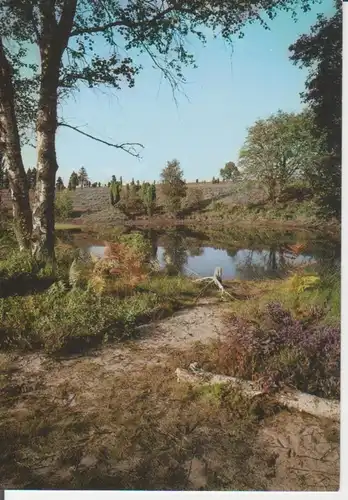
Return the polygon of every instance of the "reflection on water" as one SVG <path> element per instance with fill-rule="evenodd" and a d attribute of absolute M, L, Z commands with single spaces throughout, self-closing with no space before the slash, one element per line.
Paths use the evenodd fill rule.
<path fill-rule="evenodd" d="M 320 239 L 309 240 L 304 246 L 301 253 L 297 255 L 293 253 L 286 242 L 287 238 L 278 237 L 277 243 L 272 239 L 258 239 L 257 243 L 244 244 L 227 238 L 225 244 L 216 244 L 211 236 L 209 237 L 202 235 L 196 236 L 181 230 L 170 230 L 159 233 L 153 230 L 148 230 L 143 234 L 150 242 L 152 250 L 152 257 L 158 260 L 162 269 L 169 275 L 188 274 L 196 274 L 200 276 L 211 276 L 216 266 L 223 267 L 223 279 L 237 279 L 246 280 L 277 277 L 282 275 L 291 267 L 302 265 L 308 263 L 325 263 L 339 258 L 339 244 Z M 93 245 L 88 247 L 91 252 L 97 256 L 102 257 L 104 252 L 104 246 Z M 291 241 L 296 240 L 293 234 Z"/>
<path fill-rule="evenodd" d="M 105 248 L 104 246 L 95 245 L 92 245 L 88 246 L 90 253 L 99 258 L 101 258 L 104 256 L 104 252 Z"/>
<path fill-rule="evenodd" d="M 167 231 L 162 239 L 162 245 L 164 246 L 159 247 L 157 254 L 157 258 L 162 268 L 164 267 L 168 275 L 176 275 L 185 272 L 184 267 L 187 263 L 189 254 L 187 245 L 185 243 L 185 239 L 181 233 L 172 229 L 171 231 Z"/>

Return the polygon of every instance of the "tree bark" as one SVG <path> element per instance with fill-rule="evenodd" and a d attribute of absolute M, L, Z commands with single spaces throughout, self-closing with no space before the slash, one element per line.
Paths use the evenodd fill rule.
<path fill-rule="evenodd" d="M 30 208 L 28 183 L 22 159 L 20 141 L 14 106 L 14 95 L 12 81 L 12 73 L 11 66 L 6 56 L 1 37 L 0 40 L 0 147 L 4 155 L 4 163 L 8 174 L 13 207 L 14 229 L 20 250 L 29 249 L 30 247 L 32 228 L 32 213 Z"/>
<path fill-rule="evenodd" d="M 55 185 L 56 173 L 58 168 L 55 141 L 56 141 L 58 92 L 60 68 L 63 54 L 67 46 L 72 27 L 76 9 L 77 0 L 65 0 L 59 22 L 57 22 L 55 15 L 55 3 L 50 0 L 45 0 L 40 7 L 41 21 L 41 32 L 39 41 L 41 62 L 41 76 L 40 91 L 36 124 L 37 144 L 37 179 L 33 209 L 33 253 L 37 258 L 54 261 L 55 257 L 54 250 L 54 226 L 55 222 L 54 211 Z"/>
<path fill-rule="evenodd" d="M 54 70 L 42 80 L 41 92 L 37 117 L 36 133 L 37 135 L 37 178 L 33 208 L 33 253 L 36 257 L 50 260 L 54 260 L 54 226 L 55 222 L 54 213 L 55 183 L 56 173 L 58 168 L 55 143 L 57 126 L 57 95 L 59 68 Z"/>

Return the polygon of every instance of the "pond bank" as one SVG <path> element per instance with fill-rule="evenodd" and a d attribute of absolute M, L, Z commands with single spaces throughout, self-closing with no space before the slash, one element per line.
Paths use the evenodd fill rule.
<path fill-rule="evenodd" d="M 98 212 L 88 215 L 70 219 L 61 222 L 60 224 L 66 224 L 72 227 L 79 226 L 84 228 L 93 227 L 101 225 L 107 227 L 121 226 L 154 229 L 162 229 L 179 227 L 184 226 L 197 227 L 210 227 L 233 228 L 237 227 L 247 229 L 253 228 L 257 229 L 278 230 L 284 230 L 323 231 L 333 235 L 340 235 L 341 227 L 338 221 L 328 221 L 310 219 L 306 220 L 301 219 L 297 220 L 281 219 L 262 217 L 264 218 L 246 217 L 240 218 L 229 216 L 219 217 L 213 215 L 190 217 L 176 218 L 165 216 L 154 216 L 150 217 L 144 216 L 135 217 L 131 219 L 117 216 L 117 214 L 113 214 L 108 211 L 105 217 L 102 212 Z"/>
<path fill-rule="evenodd" d="M 103 257 L 105 241 L 118 241 L 120 235 L 139 233 L 144 237 L 151 249 L 152 258 L 157 259 L 161 268 L 170 274 L 197 275 L 201 277 L 211 276 L 217 266 L 223 268 L 223 279 L 241 279 L 248 280 L 284 276 L 290 271 L 304 265 L 313 264 L 323 266 L 335 259 L 339 259 L 340 251 L 340 243 L 338 239 L 323 232 L 264 230 L 248 230 L 240 228 L 226 228 L 222 231 L 215 228 L 182 226 L 170 228 L 155 229 L 132 226 L 121 226 L 113 228 L 95 228 L 88 231 L 62 231 L 58 233 L 60 239 L 78 247 L 86 249 L 99 257 Z"/>

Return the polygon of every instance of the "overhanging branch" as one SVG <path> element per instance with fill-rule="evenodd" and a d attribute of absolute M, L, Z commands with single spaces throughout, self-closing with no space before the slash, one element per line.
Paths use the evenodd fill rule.
<path fill-rule="evenodd" d="M 133 142 L 126 142 L 118 144 L 109 142 L 105 140 L 98 138 L 88 133 L 81 130 L 77 127 L 63 122 L 58 122 L 58 126 L 66 127 L 79 133 L 82 135 L 107 146 L 112 147 L 116 149 L 120 149 L 134 157 L 140 158 L 139 153 L 136 148 L 145 148 L 141 143 Z"/>
<path fill-rule="evenodd" d="M 71 31 L 70 37 L 89 34 L 101 33 L 113 28 L 120 27 L 136 28 L 142 26 L 150 26 L 164 18 L 168 14 L 173 11 L 176 10 L 177 6 L 173 5 L 159 12 L 151 18 L 146 20 L 136 21 L 129 19 L 123 19 L 101 25 L 97 26 L 85 27 L 76 28 Z"/>

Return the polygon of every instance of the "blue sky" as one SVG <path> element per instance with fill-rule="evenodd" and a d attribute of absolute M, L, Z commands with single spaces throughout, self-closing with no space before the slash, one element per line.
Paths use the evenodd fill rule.
<path fill-rule="evenodd" d="M 271 30 L 267 31 L 257 24 L 250 25 L 245 31 L 245 37 L 234 41 L 233 50 L 221 40 L 210 38 L 205 48 L 195 41 L 193 48 L 199 69 L 188 69 L 184 72 L 188 82 L 184 89 L 188 98 L 179 94 L 175 105 L 169 84 L 164 81 L 159 71 L 152 69 L 150 61 L 146 58 L 142 59 L 144 69 L 137 79 L 134 89 L 123 87 L 120 91 L 96 90 L 83 89 L 63 104 L 63 115 L 65 120 L 89 133 L 113 142 L 141 142 L 145 147 L 140 161 L 119 150 L 105 146 L 64 128 L 59 128 L 57 140 L 58 173 L 66 183 L 71 172 L 85 166 L 91 181 L 107 182 L 113 174 L 124 179 L 156 180 L 168 160 L 176 158 L 180 161 L 186 180 L 211 179 L 228 160 L 237 161 L 239 151 L 246 137 L 247 129 L 259 118 L 263 118 L 280 109 L 287 111 L 298 111 L 303 107 L 299 93 L 303 91 L 306 72 L 293 65 L 289 60 L 288 46 L 301 34 L 308 32 L 319 12 L 330 15 L 333 11 L 333 1 L 324 0 L 309 13 L 301 15 L 296 24 L 287 13 L 282 13 L 269 23 Z M 24 161 L 27 168 L 35 165 L 35 150 L 29 147 L 24 149 Z"/>

